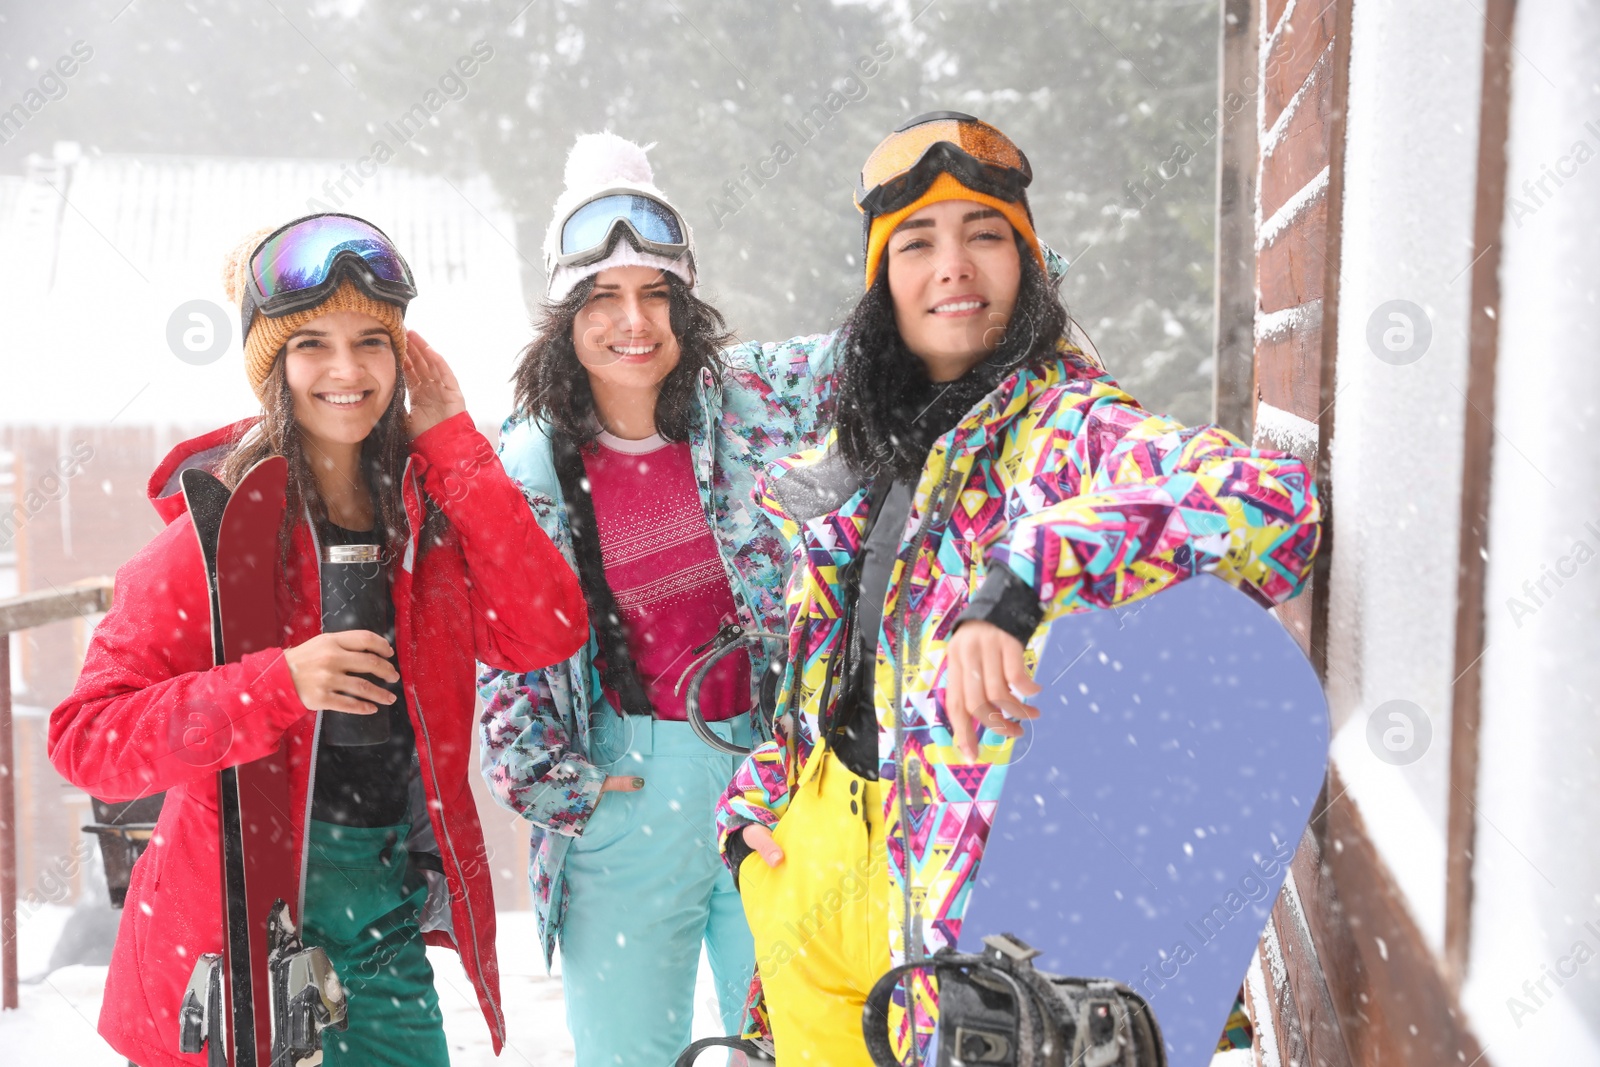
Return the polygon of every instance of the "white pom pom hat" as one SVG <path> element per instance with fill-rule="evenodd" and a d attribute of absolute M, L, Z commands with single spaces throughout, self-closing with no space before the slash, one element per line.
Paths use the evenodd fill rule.
<path fill-rule="evenodd" d="M 544 244 L 544 262 L 547 278 L 546 299 L 554 303 L 565 299 L 580 282 L 612 266 L 648 266 L 674 274 L 693 289 L 698 284 L 694 263 L 694 238 L 688 223 L 654 183 L 653 172 L 645 153 L 653 144 L 642 146 L 614 134 L 608 132 L 578 136 L 565 166 L 565 189 L 557 199 Z M 563 266 L 558 264 L 561 229 L 572 212 L 599 193 L 625 189 L 651 197 L 672 209 L 682 222 L 690 250 L 676 258 L 636 249 L 625 233 L 617 240 L 609 256 L 588 264 Z"/>

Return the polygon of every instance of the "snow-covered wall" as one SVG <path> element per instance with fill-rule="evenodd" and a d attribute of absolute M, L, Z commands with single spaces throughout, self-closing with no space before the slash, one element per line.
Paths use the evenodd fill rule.
<path fill-rule="evenodd" d="M 1594 830 L 1600 823 L 1600 525 L 1600 63 L 1600 4 L 1592 0 L 1526 0 L 1518 6 L 1515 28 L 1499 348 L 1488 570 L 1487 619 L 1471 959 L 1464 1001 L 1496 1067 L 1600 1063 L 1600 854 Z"/>
<path fill-rule="evenodd" d="M 1430 946 L 1442 949 L 1451 690 L 1468 310 L 1483 21 L 1476 8 L 1456 0 L 1362 0 L 1353 7 L 1340 287 L 1336 424 L 1330 448 L 1334 497 L 1328 681 L 1337 767 Z"/>

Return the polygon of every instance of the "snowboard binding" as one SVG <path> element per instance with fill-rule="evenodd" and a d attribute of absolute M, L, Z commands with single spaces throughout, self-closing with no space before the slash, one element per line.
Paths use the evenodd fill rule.
<path fill-rule="evenodd" d="M 946 947 L 929 959 L 892 968 L 873 987 L 863 1013 L 863 1027 L 869 1053 L 878 1067 L 898 1067 L 884 1023 L 894 991 L 909 972 L 933 968 L 940 992 L 938 1067 L 992 1066 L 1023 1067 L 1167 1067 L 1160 1027 L 1147 1001 L 1132 989 L 1114 980 L 1065 977 L 1038 971 L 1031 961 L 1039 952 L 1011 934 L 985 936 L 982 955 L 962 954 Z"/>

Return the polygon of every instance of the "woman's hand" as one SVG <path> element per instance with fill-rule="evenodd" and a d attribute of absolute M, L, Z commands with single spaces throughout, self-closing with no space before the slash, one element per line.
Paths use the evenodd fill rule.
<path fill-rule="evenodd" d="M 1011 739 L 1022 735 L 1021 719 L 1037 718 L 1038 710 L 1022 702 L 1042 690 L 1030 676 L 1024 663 L 1022 642 L 991 623 L 975 620 L 962 623 L 947 644 L 946 710 L 957 747 L 972 762 L 978 759 L 978 730 L 985 726 Z"/>
<path fill-rule="evenodd" d="M 395 655 L 391 644 L 375 632 L 358 630 L 318 635 L 286 651 L 285 655 L 298 696 L 307 709 L 369 714 L 396 701 L 396 695 L 357 675 L 369 674 L 394 683 L 400 675 L 388 657 Z"/>
<path fill-rule="evenodd" d="M 623 792 L 634 792 L 642 790 L 645 784 L 645 778 L 634 776 L 606 776 L 601 789 L 602 793 L 614 791 Z"/>
<path fill-rule="evenodd" d="M 415 331 L 407 331 L 407 351 L 402 364 L 410 399 L 410 412 L 406 418 L 409 435 L 414 439 L 434 426 L 466 410 L 464 397 L 453 372 L 440 354 L 435 350 Z"/>
<path fill-rule="evenodd" d="M 744 843 L 760 856 L 769 868 L 774 868 L 783 862 L 784 856 L 783 850 L 776 843 L 771 832 L 767 827 L 757 824 L 751 824 L 741 831 Z"/>

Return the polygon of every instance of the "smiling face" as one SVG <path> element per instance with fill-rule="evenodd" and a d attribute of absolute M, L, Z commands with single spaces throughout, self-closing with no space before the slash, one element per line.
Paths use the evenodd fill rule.
<path fill-rule="evenodd" d="M 623 266 L 604 269 L 596 275 L 592 294 L 573 320 L 572 338 L 577 357 L 589 375 L 598 401 L 602 394 L 648 394 L 652 397 L 681 358 L 681 350 L 671 324 L 671 300 L 668 280 L 660 269 L 642 266 Z"/>
<path fill-rule="evenodd" d="M 895 229 L 888 242 L 888 281 L 899 332 L 908 349 L 923 361 L 933 381 L 955 380 L 994 351 L 1001 342 L 1018 298 L 1022 266 L 1014 228 L 997 210 L 971 200 L 947 200 L 931 204 L 910 216 Z"/>
<path fill-rule="evenodd" d="M 384 325 L 371 316 L 352 311 L 336 311 L 317 317 L 295 332 L 286 343 L 284 374 L 293 398 L 295 420 L 308 443 L 326 453 L 334 446 L 359 445 L 368 436 L 390 404 L 396 387 L 397 361 L 392 339 Z"/>

